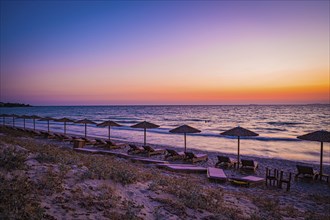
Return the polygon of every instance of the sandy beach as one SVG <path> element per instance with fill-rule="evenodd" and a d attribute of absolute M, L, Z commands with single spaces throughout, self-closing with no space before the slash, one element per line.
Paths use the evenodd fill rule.
<path fill-rule="evenodd" d="M 3 182 L 1 192 L 4 197 L 0 207 L 3 217 L 13 217 L 23 215 L 29 217 L 38 215 L 50 219 L 82 219 L 215 219 L 329 219 L 330 199 L 329 183 L 317 181 L 300 180 L 292 181 L 290 192 L 274 187 L 266 187 L 264 183 L 248 187 L 234 186 L 228 182 L 224 183 L 210 182 L 204 174 L 175 172 L 157 168 L 155 165 L 135 163 L 125 159 L 107 155 L 79 153 L 72 150 L 72 143 L 38 137 L 33 137 L 23 132 L 1 128 L 1 178 Z M 258 161 L 259 167 L 253 175 L 265 178 L 265 167 L 275 168 L 288 172 L 296 173 L 296 162 L 285 160 L 245 157 L 241 157 Z M 204 167 L 214 167 L 218 153 L 210 152 L 194 151 L 198 153 L 207 153 L 209 157 L 208 162 L 202 162 L 195 164 Z M 252 174 L 232 169 L 223 169 L 228 177 L 244 176 Z M 126 153 L 129 147 L 111 151 Z M 162 155 L 150 157 L 154 159 L 165 159 Z M 23 193 L 22 195 L 10 198 L 10 195 Z M 325 166 L 325 173 L 329 173 L 329 167 Z M 96 149 L 91 144 L 85 148 Z M 236 155 L 227 155 L 233 157 Z"/>

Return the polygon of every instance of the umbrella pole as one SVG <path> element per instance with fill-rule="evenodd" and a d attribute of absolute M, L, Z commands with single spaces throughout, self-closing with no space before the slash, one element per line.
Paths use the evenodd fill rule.
<path fill-rule="evenodd" d="M 186 133 L 184 133 L 184 144 L 185 148 L 184 151 L 186 154 Z"/>
<path fill-rule="evenodd" d="M 85 139 L 87 136 L 87 124 L 85 124 Z"/>
<path fill-rule="evenodd" d="M 240 136 L 238 136 L 238 153 L 237 160 L 239 166 L 240 160 Z"/>
<path fill-rule="evenodd" d="M 144 128 L 144 146 L 146 146 L 146 128 Z"/>
<path fill-rule="evenodd" d="M 108 138 L 110 141 L 110 127 L 112 126 L 108 126 Z"/>
<path fill-rule="evenodd" d="M 323 142 L 321 142 L 321 146 L 320 161 L 320 179 L 322 179 L 323 167 Z"/>
<path fill-rule="evenodd" d="M 50 132 L 49 124 L 49 120 L 48 123 L 48 132 Z"/>

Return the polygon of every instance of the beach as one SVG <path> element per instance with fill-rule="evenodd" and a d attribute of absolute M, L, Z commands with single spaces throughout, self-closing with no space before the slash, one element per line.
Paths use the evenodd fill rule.
<path fill-rule="evenodd" d="M 18 155 L 25 155 L 20 166 L 12 165 L 3 165 L 1 169 L 1 177 L 4 183 L 0 192 L 20 192 L 20 186 L 14 186 L 25 178 L 27 183 L 34 184 L 33 193 L 27 194 L 22 200 L 31 200 L 30 196 L 34 197 L 35 202 L 31 206 L 12 213 L 38 214 L 55 219 L 61 218 L 112 219 L 127 218 L 134 219 L 329 219 L 330 199 L 329 183 L 299 179 L 298 181 L 292 180 L 290 191 L 270 186 L 266 187 L 264 183 L 246 187 L 235 186 L 228 182 L 222 183 L 212 182 L 207 179 L 206 174 L 173 172 L 165 169 L 160 169 L 152 164 L 135 163 L 124 158 L 106 155 L 74 152 L 72 143 L 32 136 L 23 132 L 5 128 L 1 128 L 1 139 L 0 143 L 2 155 L 11 151 Z M 265 177 L 266 167 L 282 170 L 286 173 L 292 172 L 293 176 L 296 172 L 296 161 L 247 156 L 242 155 L 241 158 L 257 160 L 260 165 L 253 176 Z M 219 152 L 194 150 L 195 153 L 208 153 L 208 161 L 195 164 L 202 167 L 214 167 Z M 228 177 L 246 176 L 251 174 L 234 169 L 223 169 Z M 119 153 L 127 153 L 128 148 L 110 150 Z M 102 149 L 88 144 L 84 149 Z M 325 165 L 323 173 L 329 173 L 330 167 Z M 149 157 L 163 160 L 165 155 Z M 9 203 L 2 203 L 1 207 L 11 208 Z M 222 154 L 235 158 L 236 154 Z M 10 157 L 2 157 L 2 163 Z M 317 171 L 318 165 L 308 164 L 313 166 Z M 156 148 L 164 146 L 151 145 Z M 179 148 L 171 148 L 179 151 Z"/>

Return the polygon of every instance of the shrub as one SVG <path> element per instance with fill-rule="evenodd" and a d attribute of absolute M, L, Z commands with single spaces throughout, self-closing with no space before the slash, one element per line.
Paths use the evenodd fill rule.
<path fill-rule="evenodd" d="M 23 169 L 25 166 L 25 164 L 24 164 L 27 157 L 27 155 L 25 152 L 17 151 L 14 146 L 6 146 L 2 145 L 2 146 L 0 149 L 0 167 L 2 167 L 9 171 L 14 170 Z"/>
<path fill-rule="evenodd" d="M 40 207 L 40 206 L 36 198 L 32 197 L 33 193 L 34 186 L 27 178 L 23 177 L 15 177 L 9 180 L 4 178 L 4 176 L 0 176 L 0 219 L 42 219 L 44 213 L 44 209 Z"/>

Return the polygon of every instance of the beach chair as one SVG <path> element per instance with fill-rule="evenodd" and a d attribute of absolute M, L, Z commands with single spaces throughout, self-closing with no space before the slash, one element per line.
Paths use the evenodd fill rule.
<path fill-rule="evenodd" d="M 227 181 L 227 177 L 223 170 L 218 168 L 208 167 L 207 170 L 207 176 L 209 180 L 224 181 L 224 182 Z"/>
<path fill-rule="evenodd" d="M 165 159 L 177 160 L 178 159 L 184 159 L 185 157 L 185 153 L 183 152 L 178 152 L 175 150 L 170 149 L 166 149 L 166 152 Z"/>
<path fill-rule="evenodd" d="M 278 186 L 281 190 L 282 188 L 283 183 L 285 183 L 287 187 L 286 190 L 287 191 L 291 190 L 290 189 L 291 183 L 291 172 L 289 172 L 289 174 L 286 179 L 284 176 L 284 174 L 282 170 L 280 173 L 280 177 L 278 182 Z"/>
<path fill-rule="evenodd" d="M 95 140 L 95 144 L 93 145 L 99 146 L 103 146 L 107 144 L 104 140 L 97 138 Z"/>
<path fill-rule="evenodd" d="M 192 152 L 185 152 L 185 160 L 190 161 L 193 163 L 197 162 L 206 161 L 208 160 L 208 155 L 206 154 L 195 154 Z"/>
<path fill-rule="evenodd" d="M 113 149 L 117 149 L 125 147 L 127 145 L 124 143 L 120 143 L 120 144 L 112 142 L 111 140 L 105 140 L 106 144 L 105 147 L 108 148 Z"/>
<path fill-rule="evenodd" d="M 129 149 L 127 153 L 130 154 L 135 154 L 144 153 L 145 149 L 144 151 L 144 148 L 137 146 L 134 144 L 129 144 L 130 149 Z"/>
<path fill-rule="evenodd" d="M 85 137 L 81 137 L 80 139 L 84 140 L 86 145 L 93 145 L 97 142 L 94 140 L 92 140 Z"/>
<path fill-rule="evenodd" d="M 41 135 L 45 138 L 47 138 L 52 139 L 56 137 L 54 134 L 54 133 L 44 131 L 40 131 Z"/>
<path fill-rule="evenodd" d="M 61 140 L 62 140 L 62 136 L 60 134 L 56 133 L 54 133 L 55 138 Z"/>
<path fill-rule="evenodd" d="M 312 167 L 308 166 L 300 165 L 296 165 L 298 172 L 295 176 L 295 180 L 296 179 L 301 175 L 302 175 L 302 178 L 312 178 L 312 180 L 316 180 L 317 179 L 319 174 L 317 173 L 319 172 L 314 171 L 314 169 Z"/>
<path fill-rule="evenodd" d="M 235 166 L 235 165 L 237 162 L 237 161 L 227 156 L 217 156 L 218 160 L 216 164 L 215 163 L 215 167 L 219 167 L 218 166 L 230 168 L 230 167 Z"/>
<path fill-rule="evenodd" d="M 273 173 L 272 175 L 272 170 L 267 167 L 266 168 L 266 185 L 267 187 L 269 183 L 270 186 L 278 186 L 279 182 L 279 173 L 277 169 L 275 169 L 274 168 Z"/>
<path fill-rule="evenodd" d="M 231 176 L 230 181 L 233 185 L 244 186 L 248 187 L 252 184 L 256 184 L 261 183 L 265 181 L 265 179 L 260 177 L 254 176 L 247 176 L 243 177 L 232 177 Z"/>
<path fill-rule="evenodd" d="M 258 163 L 256 161 L 252 160 L 246 160 L 242 159 L 241 162 L 241 169 L 243 169 L 255 171 L 258 167 Z"/>
<path fill-rule="evenodd" d="M 149 146 L 143 146 L 145 154 L 146 152 L 148 156 L 148 157 L 154 155 L 164 154 L 165 152 L 165 150 L 163 149 L 155 149 Z"/>

